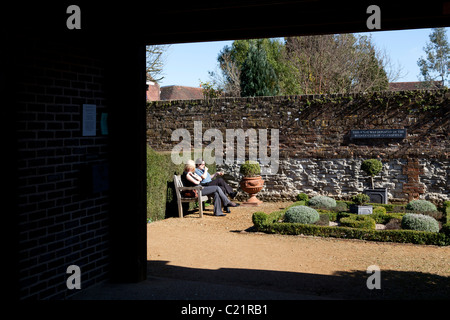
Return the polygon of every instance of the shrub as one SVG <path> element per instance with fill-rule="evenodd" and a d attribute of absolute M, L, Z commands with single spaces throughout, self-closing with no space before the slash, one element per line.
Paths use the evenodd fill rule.
<path fill-rule="evenodd" d="M 387 223 L 392 219 L 397 219 L 401 220 L 404 214 L 402 213 L 374 213 L 369 216 L 372 218 L 376 221 L 376 223 L 382 224 L 386 224 Z"/>
<path fill-rule="evenodd" d="M 362 170 L 368 175 L 373 177 L 377 175 L 382 169 L 382 164 L 379 160 L 375 159 L 370 159 L 363 161 L 361 165 L 361 170 Z"/>
<path fill-rule="evenodd" d="M 327 215 L 328 217 L 328 221 L 335 221 L 337 220 L 337 216 L 338 212 L 336 211 L 332 211 L 325 209 L 317 209 L 317 210 L 321 216 L 323 215 Z"/>
<path fill-rule="evenodd" d="M 155 221 L 164 219 L 168 215 L 173 212 L 177 212 L 177 201 L 175 192 L 173 188 L 173 178 L 174 172 L 180 175 L 183 171 L 183 165 L 176 165 L 171 161 L 170 154 L 160 153 L 155 151 L 147 146 L 147 220 Z M 192 202 L 188 204 L 190 208 L 194 209 L 194 203 Z"/>
<path fill-rule="evenodd" d="M 315 210 L 306 206 L 294 206 L 296 207 L 292 207 L 287 210 L 284 217 L 284 221 L 289 223 L 293 223 L 312 224 L 318 221 L 320 217 L 318 212 Z"/>
<path fill-rule="evenodd" d="M 450 245 L 450 236 L 442 231 L 439 233 L 434 233 L 421 231 L 407 230 L 371 230 L 354 228 L 322 226 L 312 224 L 278 223 L 278 222 L 284 214 L 285 210 L 281 210 L 267 214 L 260 212 L 254 214 L 260 217 L 253 220 L 261 223 L 257 225 L 255 224 L 256 229 L 261 232 L 282 234 L 287 235 L 305 235 L 342 238 L 351 239 L 358 239 L 372 241 L 395 242 L 434 245 Z"/>
<path fill-rule="evenodd" d="M 347 211 L 348 210 L 348 206 L 346 202 L 338 201 L 336 201 L 336 206 L 333 210 L 337 212 L 343 211 Z"/>
<path fill-rule="evenodd" d="M 446 217 L 446 223 L 450 223 L 450 201 L 445 201 L 444 204 L 444 209 Z"/>
<path fill-rule="evenodd" d="M 373 212 L 373 214 L 386 214 L 386 209 L 384 207 L 378 206 L 376 207 L 374 207 Z"/>
<path fill-rule="evenodd" d="M 299 201 L 308 201 L 309 198 L 307 194 L 303 193 L 298 194 L 296 197 L 298 202 Z"/>
<path fill-rule="evenodd" d="M 357 205 L 364 205 L 370 201 L 370 197 L 368 195 L 364 194 L 358 194 L 352 197 L 352 201 Z"/>
<path fill-rule="evenodd" d="M 436 206 L 432 203 L 426 200 L 413 200 L 407 204 L 406 208 L 408 211 L 419 212 L 424 212 L 435 211 L 437 210 Z"/>
<path fill-rule="evenodd" d="M 245 163 L 240 166 L 240 172 L 243 176 L 248 177 L 259 176 L 261 173 L 261 169 L 259 163 L 255 161 L 246 161 Z"/>
<path fill-rule="evenodd" d="M 443 225 L 440 232 L 444 234 L 448 237 L 450 238 L 450 223 L 447 223 Z"/>
<path fill-rule="evenodd" d="M 376 224 L 374 219 L 366 215 L 351 215 L 351 216 L 343 218 L 340 221 L 341 225 L 344 226 L 354 228 L 358 228 L 375 230 Z"/>
<path fill-rule="evenodd" d="M 370 176 L 371 180 L 371 187 L 373 190 L 374 186 L 373 177 L 377 175 L 382 169 L 382 164 L 379 160 L 375 159 L 370 159 L 362 162 L 361 167 L 361 168 L 366 174 Z"/>
<path fill-rule="evenodd" d="M 400 230 L 401 228 L 401 219 L 395 218 L 392 219 L 388 221 L 390 222 L 386 223 L 385 228 L 387 230 Z"/>
<path fill-rule="evenodd" d="M 326 213 L 319 213 L 319 220 L 314 224 L 324 226 L 329 226 L 330 218 L 330 216 Z"/>
<path fill-rule="evenodd" d="M 421 214 L 408 213 L 403 216 L 402 221 L 402 228 L 405 229 L 415 230 L 419 231 L 438 232 L 439 230 L 439 223 L 432 217 Z"/>
<path fill-rule="evenodd" d="M 263 212 L 259 211 L 260 212 L 255 212 L 252 216 L 252 221 L 253 223 L 257 228 L 262 226 L 263 224 L 267 219 L 267 214 Z"/>
<path fill-rule="evenodd" d="M 336 207 L 336 201 L 333 199 L 329 197 L 325 196 L 316 196 L 312 198 L 311 198 L 308 203 L 309 205 L 314 207 L 331 208 Z"/>

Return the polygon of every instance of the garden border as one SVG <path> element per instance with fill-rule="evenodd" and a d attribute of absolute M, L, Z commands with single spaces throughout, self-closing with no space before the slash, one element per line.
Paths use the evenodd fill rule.
<path fill-rule="evenodd" d="M 450 245 L 450 235 L 446 231 L 438 233 L 409 230 L 375 230 L 361 229 L 346 227 L 337 227 L 295 223 L 290 223 L 278 222 L 289 207 L 283 210 L 273 212 L 269 214 L 262 212 L 255 212 L 252 217 L 253 224 L 259 232 L 274 233 L 285 235 L 301 235 L 355 239 L 371 241 L 390 242 L 445 246 Z M 300 205 L 304 204 L 304 201 L 299 201 L 290 206 Z M 443 230 L 447 230 L 445 227 Z"/>

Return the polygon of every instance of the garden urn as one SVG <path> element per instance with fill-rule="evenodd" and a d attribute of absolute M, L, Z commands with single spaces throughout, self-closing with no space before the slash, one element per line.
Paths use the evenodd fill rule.
<path fill-rule="evenodd" d="M 245 202 L 244 202 L 240 205 L 247 206 L 257 206 L 263 202 L 257 198 L 256 195 L 259 191 L 261 191 L 264 185 L 264 181 L 261 176 L 253 176 L 251 177 L 243 177 L 241 181 L 240 182 L 240 186 L 243 191 L 249 194 L 249 199 Z"/>
<path fill-rule="evenodd" d="M 261 169 L 259 163 L 255 161 L 246 161 L 240 168 L 240 172 L 243 176 L 240 182 L 240 186 L 242 190 L 250 195 L 249 199 L 240 205 L 247 206 L 257 206 L 263 202 L 256 198 L 256 194 L 261 191 L 264 185 L 264 181 L 260 175 L 261 173 Z"/>

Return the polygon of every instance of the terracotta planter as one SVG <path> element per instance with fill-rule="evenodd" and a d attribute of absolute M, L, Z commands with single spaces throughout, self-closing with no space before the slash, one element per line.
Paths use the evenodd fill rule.
<path fill-rule="evenodd" d="M 240 182 L 240 186 L 242 190 L 250 195 L 249 199 L 245 202 L 241 203 L 241 205 L 246 206 L 257 206 L 263 202 L 261 201 L 256 198 L 256 194 L 262 189 L 264 185 L 264 181 L 261 176 L 256 176 L 254 177 L 243 177 L 241 181 Z"/>

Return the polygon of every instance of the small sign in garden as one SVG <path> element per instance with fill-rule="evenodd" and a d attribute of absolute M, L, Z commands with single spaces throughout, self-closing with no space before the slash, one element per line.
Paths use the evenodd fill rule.
<path fill-rule="evenodd" d="M 380 138 L 401 139 L 406 138 L 407 133 L 407 129 L 371 129 L 369 130 L 351 130 L 351 133 L 350 138 L 353 139 L 367 139 Z"/>

